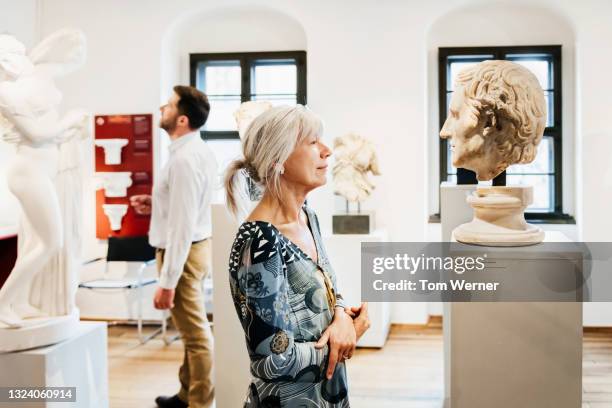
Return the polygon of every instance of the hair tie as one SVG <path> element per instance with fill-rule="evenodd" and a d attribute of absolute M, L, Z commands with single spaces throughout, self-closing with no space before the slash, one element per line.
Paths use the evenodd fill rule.
<path fill-rule="evenodd" d="M 251 201 L 258 201 L 262 198 L 263 194 L 263 190 L 258 182 L 259 178 L 255 169 L 251 164 L 244 160 L 243 170 L 246 180 L 247 188 L 247 192 L 249 197 Z"/>

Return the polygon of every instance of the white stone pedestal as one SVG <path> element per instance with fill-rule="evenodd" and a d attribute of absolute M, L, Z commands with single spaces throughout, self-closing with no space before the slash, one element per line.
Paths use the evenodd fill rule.
<path fill-rule="evenodd" d="M 238 229 L 238 225 L 232 218 L 224 205 L 212 204 L 212 260 L 214 319 L 214 352 L 215 392 L 216 406 L 220 408 L 225 407 L 242 407 L 244 402 L 251 379 L 250 368 L 250 362 L 246 346 L 244 332 L 238 319 L 231 295 L 229 284 L 228 260 L 235 235 Z"/>
<path fill-rule="evenodd" d="M 76 307 L 71 314 L 62 316 L 35 318 L 24 320 L 24 326 L 17 328 L 8 328 L 4 327 L 0 328 L 0 353 L 18 352 L 17 351 L 37 348 L 59 343 L 65 340 L 72 338 L 77 332 L 79 328 L 79 311 Z"/>
<path fill-rule="evenodd" d="M 445 408 L 580 408 L 582 395 L 582 303 L 562 302 L 507 302 L 491 303 L 487 302 L 467 303 L 444 303 L 443 325 L 444 337 Z M 463 197 L 476 186 L 453 186 L 442 184 L 441 190 L 442 239 L 447 242 L 452 240 L 451 231 L 460 224 L 471 220 L 472 210 Z M 547 231 L 544 242 L 570 242 L 568 238 L 559 232 Z"/>
<path fill-rule="evenodd" d="M 445 408 L 580 408 L 582 395 L 582 304 L 566 302 L 537 303 L 533 302 L 499 303 L 458 303 L 444 303 L 444 318 Z"/>
<path fill-rule="evenodd" d="M 533 186 L 516 185 L 514 186 L 477 186 L 476 191 L 467 197 L 467 202 L 473 209 L 473 218 L 470 222 L 462 224 L 453 230 L 453 236 L 460 242 L 479 245 L 511 247 L 533 245 L 541 242 L 544 238 L 544 233 L 540 227 L 526 223 L 524 214 L 525 210 L 533 201 Z"/>
<path fill-rule="evenodd" d="M 107 344 L 107 330 L 106 323 L 92 322 L 81 322 L 75 335 L 69 339 L 50 346 L 17 352 L 0 354 L 0 387 L 76 387 L 76 402 L 52 402 L 0 403 L 1 408 L 11 408 L 25 406 L 32 408 L 103 408 L 109 407 L 108 390 Z"/>

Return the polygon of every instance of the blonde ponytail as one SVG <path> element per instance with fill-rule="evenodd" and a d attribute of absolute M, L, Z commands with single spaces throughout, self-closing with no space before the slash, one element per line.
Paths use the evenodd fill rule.
<path fill-rule="evenodd" d="M 239 172 L 246 168 L 246 161 L 243 159 L 239 159 L 231 162 L 227 168 L 225 175 L 224 183 L 226 195 L 226 202 L 231 212 L 234 216 L 238 211 L 238 207 L 236 198 L 237 192 L 235 189 L 238 175 L 239 177 Z"/>

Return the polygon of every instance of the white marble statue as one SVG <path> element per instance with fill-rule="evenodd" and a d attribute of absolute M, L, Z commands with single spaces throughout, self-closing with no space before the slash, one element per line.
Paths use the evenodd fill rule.
<path fill-rule="evenodd" d="M 450 105 L 449 114 L 440 133 L 441 138 L 450 139 L 453 166 L 473 170 L 480 181 L 492 179 L 512 164 L 529 163 L 535 159 L 538 145 L 542 139 L 546 123 L 547 108 L 543 91 L 535 75 L 522 65 L 508 61 L 491 60 L 479 63 L 462 71 L 458 75 Z M 468 243 L 505 246 L 526 245 L 541 242 L 544 236 L 542 230 L 525 222 L 524 210 L 533 200 L 533 188 L 529 186 L 513 186 L 509 187 L 478 187 L 472 196 L 468 197 L 468 202 L 475 210 L 474 220 L 455 229 L 453 235 L 457 240 Z"/>
<path fill-rule="evenodd" d="M 10 350 L 12 340 L 14 349 L 50 344 L 68 335 L 65 323 L 61 330 L 52 330 L 53 322 L 78 320 L 78 311 L 74 304 L 81 243 L 82 176 L 80 144 L 90 135 L 90 115 L 83 110 L 73 110 L 62 116 L 58 111 L 62 95 L 55 85 L 55 78 L 69 73 L 84 64 L 86 49 L 85 36 L 79 30 L 63 29 L 47 37 L 27 55 L 23 44 L 10 35 L 0 35 L 0 113 L 3 118 L 0 133 L 3 141 L 16 144 L 16 153 L 8 170 L 7 179 L 10 191 L 18 198 L 22 211 L 18 240 L 18 256 L 15 266 L 0 291 L 0 351 Z M 48 328 L 29 336 L 42 338 L 26 339 L 26 333 L 18 337 L 10 332 L 43 325 Z"/>
<path fill-rule="evenodd" d="M 235 177 L 234 187 L 237 210 L 236 215 L 237 220 L 241 223 L 250 213 L 259 200 L 261 195 L 261 189 L 243 173 L 239 173 L 239 177 Z M 257 101 L 251 101 L 243 102 L 234 114 L 240 138 L 243 139 L 247 129 L 251 122 L 258 116 L 272 107 L 272 103 L 268 101 L 261 100 Z"/>
<path fill-rule="evenodd" d="M 379 168 L 378 162 L 374 146 L 370 141 L 359 135 L 351 133 L 334 139 L 334 154 L 335 160 L 333 168 L 334 193 L 342 196 L 349 202 L 354 202 L 361 203 L 370 196 L 375 186 L 368 178 L 368 173 L 375 175 L 381 175 Z"/>

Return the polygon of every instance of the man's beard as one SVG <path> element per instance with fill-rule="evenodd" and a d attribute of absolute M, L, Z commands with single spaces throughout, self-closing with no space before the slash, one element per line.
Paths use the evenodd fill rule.
<path fill-rule="evenodd" d="M 176 127 L 176 117 L 172 117 L 164 121 L 164 118 L 160 119 L 160 124 L 159 126 L 169 134 L 173 133 Z"/>

